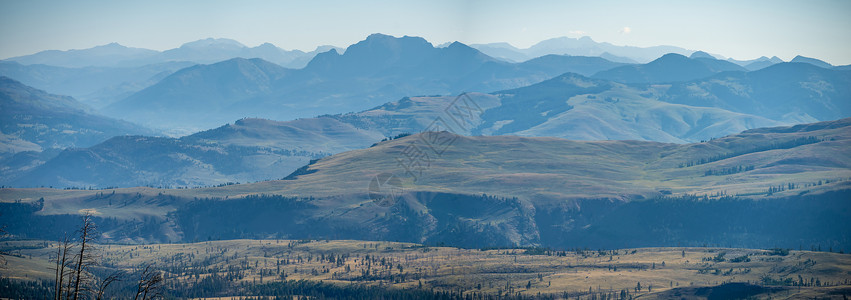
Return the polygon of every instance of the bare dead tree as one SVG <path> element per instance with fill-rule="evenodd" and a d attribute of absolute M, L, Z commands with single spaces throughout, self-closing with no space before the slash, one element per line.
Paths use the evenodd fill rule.
<path fill-rule="evenodd" d="M 68 277 L 64 291 L 65 291 L 65 295 L 64 299 L 66 300 L 70 300 L 72 295 L 73 279 L 72 281 L 73 270 L 72 266 L 69 266 L 69 270 L 67 276 Z"/>
<path fill-rule="evenodd" d="M 109 285 L 117 281 L 121 281 L 121 277 L 123 276 L 123 272 L 119 271 L 115 271 L 109 275 L 99 282 L 96 295 L 96 300 L 100 300 L 104 298 L 103 297 L 105 291 Z"/>
<path fill-rule="evenodd" d="M 74 286 L 72 296 L 72 300 L 77 300 L 81 294 L 85 294 L 91 290 L 89 285 L 91 278 L 89 268 L 97 264 L 96 257 L 91 253 L 95 250 L 92 243 L 97 235 L 97 228 L 93 221 L 93 216 L 88 211 L 83 216 L 83 223 L 78 231 L 79 237 L 78 242 L 80 246 L 79 251 L 74 258 L 76 261 L 74 268 Z"/>
<path fill-rule="evenodd" d="M 69 276 L 70 267 L 69 266 L 70 263 L 68 255 L 69 251 L 72 250 L 73 244 L 67 234 L 59 242 L 56 257 L 55 275 L 54 294 L 54 300 L 62 300 L 63 291 L 67 291 L 63 285 L 65 278 Z"/>
<path fill-rule="evenodd" d="M 6 225 L 2 225 L 4 226 L 0 227 L 0 239 L 4 239 L 9 235 L 7 231 L 6 230 Z M 5 256 L 8 255 L 7 253 L 1 250 L 0 251 L 0 264 L 4 265 L 6 264 L 6 260 Z"/>
<path fill-rule="evenodd" d="M 77 238 L 73 239 L 66 234 L 58 243 L 55 265 L 54 300 L 103 299 L 105 292 L 110 285 L 122 279 L 124 273 L 119 270 L 112 273 L 101 279 L 91 271 L 101 262 L 94 242 L 99 235 L 91 213 L 87 212 L 82 217 L 82 225 L 76 232 Z"/>
<path fill-rule="evenodd" d="M 142 300 L 158 298 L 162 296 L 160 290 L 163 280 L 161 272 L 154 269 L 152 265 L 148 264 L 141 273 L 137 287 L 137 292 L 133 300 Z"/>
<path fill-rule="evenodd" d="M 57 249 L 55 272 L 54 289 L 54 295 L 53 299 L 56 300 L 60 299 L 62 282 L 63 276 L 61 275 L 64 270 L 64 259 L 62 259 L 62 255 L 63 249 L 61 245 L 62 241 L 60 239 Z"/>

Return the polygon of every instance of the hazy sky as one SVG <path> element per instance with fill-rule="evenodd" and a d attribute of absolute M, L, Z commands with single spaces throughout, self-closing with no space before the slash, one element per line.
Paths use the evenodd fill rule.
<path fill-rule="evenodd" d="M 776 55 L 787 61 L 798 54 L 822 59 L 834 64 L 851 64 L 851 0 L 787 1 L 708 0 L 698 1 L 465 1 L 461 0 L 397 1 L 187 1 L 170 0 L 122 1 L 118 0 L 88 1 L 0 0 L 0 59 L 51 49 L 80 49 L 115 42 L 128 46 L 162 50 L 178 47 L 183 43 L 209 37 L 231 38 L 252 47 L 267 41 L 285 49 L 313 50 L 318 45 L 329 44 L 344 47 L 363 39 L 370 33 L 422 36 L 434 44 L 457 40 L 466 43 L 507 42 L 524 49 L 544 39 L 562 36 L 576 37 L 587 35 L 599 42 L 638 46 L 671 45 L 744 59 Z"/>

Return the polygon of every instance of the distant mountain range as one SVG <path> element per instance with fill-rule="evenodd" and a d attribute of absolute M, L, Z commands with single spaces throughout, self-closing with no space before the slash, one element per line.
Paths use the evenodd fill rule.
<path fill-rule="evenodd" d="M 304 52 L 297 50 L 287 51 L 268 43 L 252 48 L 247 47 L 233 40 L 225 39 L 205 39 L 184 44 L 181 47 L 161 52 L 147 49 L 131 48 L 114 43 L 88 49 L 63 51 L 51 50 L 25 56 L 9 58 L 0 62 L 0 75 L 10 77 L 29 85 L 53 93 L 72 96 L 89 105 L 99 109 L 152 85 L 174 72 L 193 65 L 214 63 L 235 58 L 260 58 L 288 68 L 303 68 L 316 54 L 333 49 L 343 50 L 332 46 L 321 46 L 310 52 Z"/>
<path fill-rule="evenodd" d="M 54 94 L 68 95 L 96 109 L 104 107 L 156 83 L 176 71 L 194 65 L 190 62 L 167 62 L 136 67 L 62 67 L 47 65 L 23 65 L 17 62 L 9 61 L 0 61 L 0 74 L 17 80 L 29 86 L 36 87 Z"/>
<path fill-rule="evenodd" d="M 23 65 L 46 65 L 70 68 L 99 67 L 138 67 L 153 64 L 159 64 L 171 62 L 189 62 L 197 64 L 208 64 L 239 57 L 244 58 L 260 58 L 290 68 L 303 68 L 316 54 L 333 49 L 340 49 L 333 46 L 321 46 L 310 52 L 305 52 L 298 50 L 284 50 L 274 45 L 267 43 L 254 47 L 248 47 L 234 40 L 221 38 L 209 38 L 183 44 L 178 48 L 162 51 L 128 47 L 115 43 L 95 47 L 87 49 L 62 51 L 56 50 L 49 50 L 30 55 L 9 58 L 5 60 L 19 63 Z"/>
<path fill-rule="evenodd" d="M 285 69 L 260 59 L 238 59 L 184 69 L 165 78 L 158 83 L 103 109 L 109 115 L 160 128 L 184 128 L 189 132 L 211 127 L 244 117 L 255 117 L 282 120 L 364 110 L 394 99 L 415 95 L 451 95 L 467 91 L 490 92 L 527 86 L 570 72 L 589 77 L 627 84 L 661 84 L 699 80 L 724 72 L 745 73 L 749 69 L 731 62 L 717 59 L 703 52 L 694 52 L 691 58 L 671 53 L 645 64 L 625 64 L 612 62 L 599 57 L 547 55 L 519 63 L 509 63 L 495 59 L 461 43 L 453 43 L 444 47 L 434 47 L 423 39 L 415 37 L 394 37 L 376 34 L 348 48 L 343 55 L 333 50 L 316 56 L 304 69 L 296 70 Z M 799 121 L 828 120 L 819 117 Z"/>
<path fill-rule="evenodd" d="M 444 48 L 435 48 L 424 39 L 416 37 L 394 37 L 374 33 L 365 40 L 351 46 L 341 55 L 335 50 L 319 54 L 303 69 L 295 70 L 283 68 L 260 59 L 234 59 L 210 65 L 202 65 L 181 70 L 165 78 L 158 83 L 105 108 L 107 114 L 158 128 L 188 128 L 196 130 L 210 127 L 243 117 L 257 117 L 284 120 L 330 113 L 340 113 L 364 110 L 394 99 L 412 95 L 440 95 L 455 94 L 466 91 L 493 91 L 524 86 L 542 81 L 566 72 L 575 72 L 588 75 L 622 65 L 595 57 L 565 57 L 547 56 L 522 63 L 515 64 L 499 61 L 461 43 L 454 43 Z"/>
<path fill-rule="evenodd" d="M 772 65 L 785 62 L 779 58 L 775 56 L 770 58 L 763 56 L 753 60 L 741 61 L 730 59 L 728 61 L 735 63 L 751 71 L 758 70 Z"/>
<path fill-rule="evenodd" d="M 157 83 L 178 70 L 197 64 L 212 64 L 236 58 L 252 59 L 257 58 L 291 69 L 302 69 L 318 54 L 334 49 L 340 54 L 344 49 L 331 46 L 321 46 L 310 52 L 284 50 L 267 43 L 253 48 L 245 46 L 233 40 L 212 38 L 187 43 L 178 48 L 162 51 L 126 47 L 115 43 L 87 49 L 62 51 L 51 50 L 0 61 L 0 75 L 10 77 L 29 85 L 56 94 L 69 95 L 94 108 L 101 109 L 126 98 Z M 482 88 L 469 88 L 463 90 L 487 92 L 529 84 L 543 80 L 528 80 L 536 75 L 512 75 L 535 68 L 547 68 L 589 76 L 604 68 L 615 67 L 610 62 L 625 64 L 649 62 L 667 53 L 676 53 L 684 55 L 698 54 L 707 59 L 721 57 L 702 52 L 667 46 L 645 48 L 620 46 L 596 42 L 587 37 L 576 39 L 563 37 L 544 41 L 527 49 L 518 49 L 506 43 L 482 44 L 471 46 L 496 60 L 515 62 L 535 62 L 512 70 L 499 67 L 484 68 L 477 74 L 470 74 L 470 80 L 499 73 L 495 79 Z M 549 55 L 553 57 L 580 56 L 599 57 L 606 60 L 609 64 L 588 61 L 571 63 L 578 68 L 565 69 L 561 63 L 550 59 L 541 59 Z M 762 57 L 754 60 L 741 61 L 726 59 L 751 71 L 782 62 L 779 58 Z M 353 107 L 352 112 L 404 96 L 427 94 L 435 94 L 433 86 L 424 88 L 419 91 L 409 86 L 411 93 L 403 95 L 397 94 L 365 106 Z M 834 68 L 819 60 L 796 56 L 795 62 L 806 62 L 827 68 Z M 244 115 L 227 117 L 227 121 L 246 116 L 254 116 L 281 119 L 288 118 L 243 111 Z M 211 128 L 224 122 L 219 122 L 192 129 Z M 376 57 L 372 57 L 371 63 L 383 63 Z M 390 91 L 394 83 L 388 83 L 385 91 Z M 547 72 L 551 78 L 561 73 Z M 417 54 L 425 51 L 407 48 Z M 448 48 L 452 42 L 437 47 Z M 339 66 L 333 70 L 342 72 L 343 67 Z M 455 89 L 473 85 L 468 83 Z M 309 113 L 300 117 L 308 117 L 314 115 Z M 271 98 L 284 98 L 278 94 Z M 392 54 L 385 63 L 393 60 Z M 395 62 L 407 61 L 407 58 Z"/>
<path fill-rule="evenodd" d="M 750 71 L 758 70 L 784 61 L 775 56 L 769 58 L 764 56 L 756 59 L 748 60 L 738 60 L 708 53 L 701 51 L 690 50 L 673 46 L 638 47 L 626 46 L 618 46 L 603 42 L 597 42 L 589 37 L 585 36 L 580 38 L 561 37 L 545 40 L 525 49 L 520 49 L 506 43 L 472 44 L 471 46 L 492 57 L 512 62 L 522 62 L 534 58 L 547 55 L 597 56 L 615 62 L 630 64 L 647 63 L 657 59 L 667 54 L 677 54 L 685 56 L 725 60 L 740 66 Z M 834 68 L 835 66 L 817 59 L 800 56 L 796 56 L 791 62 L 806 62 L 824 68 Z"/>
<path fill-rule="evenodd" d="M 585 36 L 580 38 L 559 37 L 542 41 L 526 49 L 519 49 L 507 43 L 473 44 L 471 46 L 490 56 L 515 62 L 520 62 L 549 54 L 579 56 L 599 56 L 614 61 L 625 63 L 645 63 L 656 59 L 665 54 L 673 53 L 688 55 L 695 51 L 672 46 L 639 47 L 627 46 L 618 46 L 603 42 L 597 42 L 589 37 Z"/>
<path fill-rule="evenodd" d="M 116 43 L 107 44 L 86 49 L 72 50 L 63 51 L 59 50 L 48 50 L 29 55 L 9 58 L 3 61 L 8 61 L 17 62 L 24 65 L 46 65 L 70 68 L 91 67 L 95 66 L 106 67 L 113 67 L 118 66 L 127 61 L 155 56 L 160 52 L 148 49 L 127 47 Z"/>
<path fill-rule="evenodd" d="M 736 71 L 743 72 L 748 70 L 733 63 L 716 59 L 710 57 L 693 55 L 689 57 L 671 53 L 663 56 L 649 63 L 640 65 L 631 65 L 615 68 L 597 73 L 592 77 L 625 83 L 660 83 L 686 81 L 704 78 L 717 73 L 731 71 Z"/>

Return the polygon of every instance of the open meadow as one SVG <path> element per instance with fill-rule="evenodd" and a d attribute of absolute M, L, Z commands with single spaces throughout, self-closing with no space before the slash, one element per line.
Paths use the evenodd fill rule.
<path fill-rule="evenodd" d="M 263 294 L 258 286 L 272 286 L 276 283 L 303 281 L 341 287 L 376 287 L 389 290 L 425 290 L 466 296 L 569 298 L 589 299 L 598 297 L 656 299 L 681 298 L 714 298 L 726 292 L 737 297 L 784 299 L 819 297 L 842 299 L 851 292 L 851 255 L 827 252 L 714 248 L 650 248 L 607 250 L 554 250 L 538 248 L 506 249 L 465 249 L 390 242 L 342 240 L 226 240 L 184 244 L 96 245 L 102 268 L 132 271 L 150 264 L 162 271 L 168 291 L 180 291 L 176 296 L 193 296 L 195 292 L 208 296 L 274 296 L 278 293 Z M 0 273 L 6 278 L 53 281 L 52 260 L 57 244 L 43 241 L 5 241 L 0 246 L 9 254 Z"/>

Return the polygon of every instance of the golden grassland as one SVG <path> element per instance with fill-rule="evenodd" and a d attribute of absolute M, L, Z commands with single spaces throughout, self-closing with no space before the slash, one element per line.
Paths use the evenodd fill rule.
<path fill-rule="evenodd" d="M 391 288 L 432 288 L 436 290 L 529 295 L 546 294 L 619 293 L 624 289 L 636 296 L 665 298 L 665 292 L 674 289 L 688 292 L 688 288 L 711 286 L 732 282 L 742 282 L 763 285 L 776 285 L 787 279 L 796 284 L 801 280 L 808 286 L 785 289 L 774 297 L 807 297 L 827 294 L 843 288 L 851 292 L 851 255 L 826 252 L 790 251 L 785 255 L 778 255 L 772 250 L 717 248 L 645 248 L 595 251 L 590 250 L 552 251 L 540 249 L 497 249 L 487 250 L 434 247 L 405 243 L 344 240 L 227 240 L 185 244 L 97 245 L 103 265 L 128 270 L 151 263 L 165 272 L 166 281 L 189 283 L 197 282 L 214 274 L 244 283 L 265 283 L 284 280 L 322 281 L 326 283 L 374 285 Z M 39 279 L 52 280 L 51 257 L 55 252 L 55 243 L 42 241 L 7 241 L 0 244 L 7 254 L 5 264 L 0 271 L 4 277 L 28 280 Z M 640 282 L 641 290 L 635 290 Z"/>

